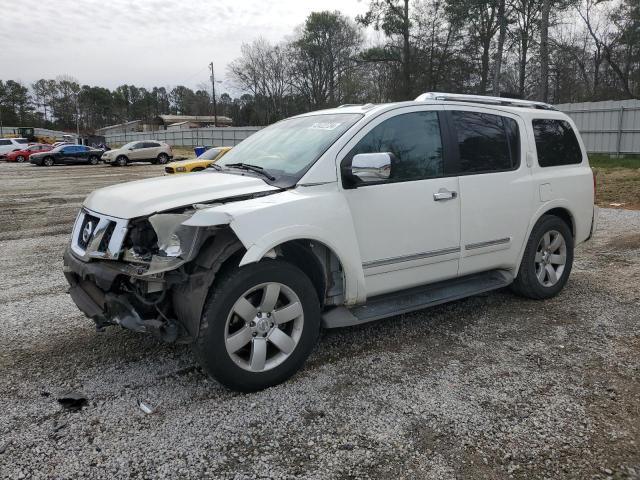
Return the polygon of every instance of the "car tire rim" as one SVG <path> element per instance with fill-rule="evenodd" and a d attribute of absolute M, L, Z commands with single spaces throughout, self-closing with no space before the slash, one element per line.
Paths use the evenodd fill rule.
<path fill-rule="evenodd" d="M 22 156 L 18 156 L 16 159 L 18 163 L 22 163 L 24 161 L 24 157 Z"/>
<path fill-rule="evenodd" d="M 53 165 L 53 161 L 50 159 L 46 159 L 44 162 L 46 166 L 51 166 Z"/>
<path fill-rule="evenodd" d="M 159 158 L 159 162 L 160 164 L 164 164 L 166 163 L 168 159 L 169 158 L 164 155 L 161 155 Z"/>
<path fill-rule="evenodd" d="M 302 303 L 296 293 L 286 285 L 276 282 L 268 282 L 253 287 L 240 296 L 231 309 L 225 324 L 225 345 L 227 352 L 236 365 L 245 370 L 256 373 L 268 371 L 280 365 L 293 353 L 301 338 L 304 324 L 304 316 Z"/>
<path fill-rule="evenodd" d="M 557 284 L 561 279 L 565 269 L 567 256 L 567 245 L 564 236 L 556 230 L 552 230 L 545 233 L 541 238 L 536 249 L 535 260 L 535 272 L 539 283 L 545 287 L 551 287 Z"/>

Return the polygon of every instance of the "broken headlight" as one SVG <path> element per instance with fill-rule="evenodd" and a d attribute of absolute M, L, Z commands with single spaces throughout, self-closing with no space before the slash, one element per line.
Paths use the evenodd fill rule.
<path fill-rule="evenodd" d="M 191 217 L 191 213 L 183 214 L 156 214 L 135 224 L 130 231 L 127 247 L 122 260 L 138 264 L 147 264 L 148 267 L 143 274 L 147 275 L 173 269 L 190 260 L 195 255 L 200 229 L 196 227 L 182 225 L 182 223 Z"/>

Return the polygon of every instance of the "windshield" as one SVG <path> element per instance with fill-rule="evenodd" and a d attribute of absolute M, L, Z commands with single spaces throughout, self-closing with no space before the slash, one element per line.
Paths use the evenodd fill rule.
<path fill-rule="evenodd" d="M 218 156 L 222 149 L 220 148 L 211 148 L 206 151 L 199 156 L 197 158 L 201 160 L 213 160 Z"/>
<path fill-rule="evenodd" d="M 309 116 L 293 118 L 281 121 L 259 131 L 240 143 L 222 157 L 216 164 L 223 167 L 233 164 L 243 163 L 258 166 L 276 179 L 272 183 L 281 186 L 290 186 L 295 184 L 312 164 L 352 125 L 362 118 L 362 114 L 321 114 Z"/>

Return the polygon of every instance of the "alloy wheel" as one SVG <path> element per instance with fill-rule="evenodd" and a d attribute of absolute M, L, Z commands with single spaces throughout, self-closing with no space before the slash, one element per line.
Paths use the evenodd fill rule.
<path fill-rule="evenodd" d="M 540 240 L 537 247 L 535 257 L 535 272 L 539 283 L 545 287 L 551 287 L 558 283 L 564 273 L 567 256 L 567 245 L 564 236 L 556 230 L 552 230 L 545 233 Z"/>
<path fill-rule="evenodd" d="M 301 338 L 304 322 L 302 303 L 294 291 L 282 283 L 270 282 L 258 285 L 245 292 L 234 304 L 228 316 L 225 327 L 225 344 L 227 352 L 234 362 L 240 367 L 251 372 L 263 372 L 274 368 L 281 364 L 292 354 Z"/>

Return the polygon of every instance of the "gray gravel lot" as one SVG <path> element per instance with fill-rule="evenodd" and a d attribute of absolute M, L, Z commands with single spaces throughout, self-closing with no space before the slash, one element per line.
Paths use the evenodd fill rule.
<path fill-rule="evenodd" d="M 99 186 L 161 174 L 161 167 L 140 165 L 119 169 L 103 166 L 37 168 L 30 165 L 0 165 L 0 478 L 302 478 L 325 479 L 374 478 L 522 478 L 640 478 L 640 211 L 601 210 L 600 229 L 593 242 L 578 249 L 570 283 L 560 296 L 545 302 L 523 300 L 505 290 L 356 328 L 325 332 L 305 368 L 287 383 L 252 395 L 232 393 L 206 378 L 196 365 L 188 347 L 162 344 L 152 338 L 113 328 L 100 335 L 68 298 L 60 260 L 75 214 L 84 196 Z M 63 410 L 55 398 L 72 389 L 86 393 L 89 405 L 76 413 Z M 146 415 L 136 406 L 140 399 L 158 408 L 155 414 Z"/>

